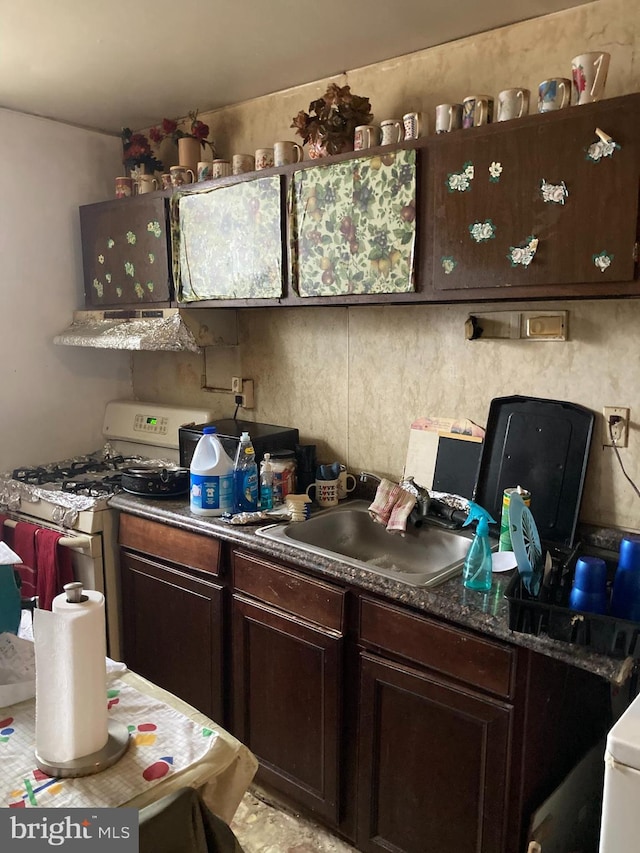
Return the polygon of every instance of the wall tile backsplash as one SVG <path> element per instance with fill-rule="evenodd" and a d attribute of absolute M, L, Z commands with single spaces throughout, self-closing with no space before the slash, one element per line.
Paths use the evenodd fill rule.
<path fill-rule="evenodd" d="M 344 460 L 353 472 L 364 468 L 394 478 L 401 476 L 411 420 L 424 415 L 467 417 L 484 426 L 491 398 L 516 394 L 571 401 L 600 412 L 604 405 L 631 407 L 629 447 L 620 451 L 627 471 L 637 483 L 640 479 L 640 349 L 636 343 L 640 326 L 640 299 L 537 303 L 538 308 L 569 310 L 569 340 L 563 343 L 499 340 L 466 342 L 463 327 L 470 311 L 510 309 L 507 305 L 374 306 L 370 307 L 245 309 L 239 312 L 242 375 L 255 380 L 256 407 L 248 418 L 299 428 L 303 443 L 317 442 L 320 461 Z M 634 63 L 640 61 L 640 20 L 635 12 L 636 0 L 603 0 L 340 75 L 340 80 L 369 95 L 377 119 L 418 109 L 427 112 L 432 124 L 436 104 L 457 101 L 476 91 L 494 93 L 516 84 L 536 91 L 539 82 L 552 76 L 568 76 L 572 56 L 587 50 L 608 50 L 612 53 L 605 98 L 637 91 Z M 290 117 L 325 90 L 325 80 L 204 115 L 224 156 L 272 143 L 276 139 L 294 138 Z M 205 404 L 226 417 L 233 413 L 233 397 L 201 390 L 202 358 L 188 354 L 134 354 L 134 392 L 138 397 L 178 403 Z M 580 521 L 640 530 L 640 502 L 620 471 L 611 448 L 602 448 L 598 419 L 590 459 Z"/>

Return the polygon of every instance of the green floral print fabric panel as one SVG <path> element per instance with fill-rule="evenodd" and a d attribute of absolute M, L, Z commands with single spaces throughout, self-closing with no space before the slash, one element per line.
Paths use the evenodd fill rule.
<path fill-rule="evenodd" d="M 209 299 L 270 298 L 282 296 L 282 250 L 280 177 L 274 176 L 200 192 L 175 194 L 172 198 L 172 237 L 174 244 L 179 300 L 187 302 Z"/>
<path fill-rule="evenodd" d="M 414 271 L 416 176 L 416 150 L 402 150 L 379 156 L 354 159 L 331 165 L 314 167 L 295 172 L 290 191 L 291 234 L 292 281 L 300 296 L 411 292 L 414 288 Z"/>

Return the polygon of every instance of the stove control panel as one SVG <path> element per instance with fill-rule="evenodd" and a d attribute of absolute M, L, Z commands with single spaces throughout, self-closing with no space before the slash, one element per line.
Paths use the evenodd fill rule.
<path fill-rule="evenodd" d="M 213 419 L 212 411 L 206 410 L 137 401 L 118 400 L 107 403 L 103 427 L 103 434 L 106 440 L 116 440 L 134 442 L 155 447 L 179 448 L 179 428 L 187 424 L 195 424 L 207 422 Z"/>
<path fill-rule="evenodd" d="M 134 431 L 151 434 L 155 436 L 167 434 L 169 426 L 169 418 L 165 416 L 147 415 L 136 413 L 134 423 Z"/>

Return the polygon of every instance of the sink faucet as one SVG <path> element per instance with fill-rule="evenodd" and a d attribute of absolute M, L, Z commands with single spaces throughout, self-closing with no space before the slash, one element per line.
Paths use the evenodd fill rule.
<path fill-rule="evenodd" d="M 415 484 L 413 477 L 409 476 L 400 481 L 399 486 L 411 494 L 416 497 L 416 505 L 412 511 L 410 516 L 410 520 L 415 526 L 420 526 L 422 522 L 427 516 L 431 500 L 428 490 Z M 366 483 L 370 480 L 376 481 L 378 484 L 382 481 L 380 477 L 370 472 L 365 471 L 361 471 L 359 476 L 360 482 Z"/>
<path fill-rule="evenodd" d="M 376 475 L 366 471 L 361 471 L 359 476 L 360 482 L 365 483 L 371 480 L 377 481 L 379 485 L 381 482 L 381 478 Z"/>
<path fill-rule="evenodd" d="M 427 516 L 431 500 L 428 490 L 416 484 L 412 476 L 409 476 L 402 480 L 399 485 L 408 492 L 416 497 L 416 506 L 413 510 L 410 516 L 410 521 L 418 527 Z"/>

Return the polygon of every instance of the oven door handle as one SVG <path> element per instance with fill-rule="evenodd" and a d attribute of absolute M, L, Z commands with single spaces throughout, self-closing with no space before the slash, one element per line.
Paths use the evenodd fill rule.
<path fill-rule="evenodd" d="M 91 540 L 89 536 L 77 535 L 79 536 L 65 537 L 61 537 L 56 544 L 76 550 L 85 550 L 90 548 Z M 5 519 L 4 525 L 11 528 L 15 528 L 17 526 L 18 522 L 13 519 Z"/>

